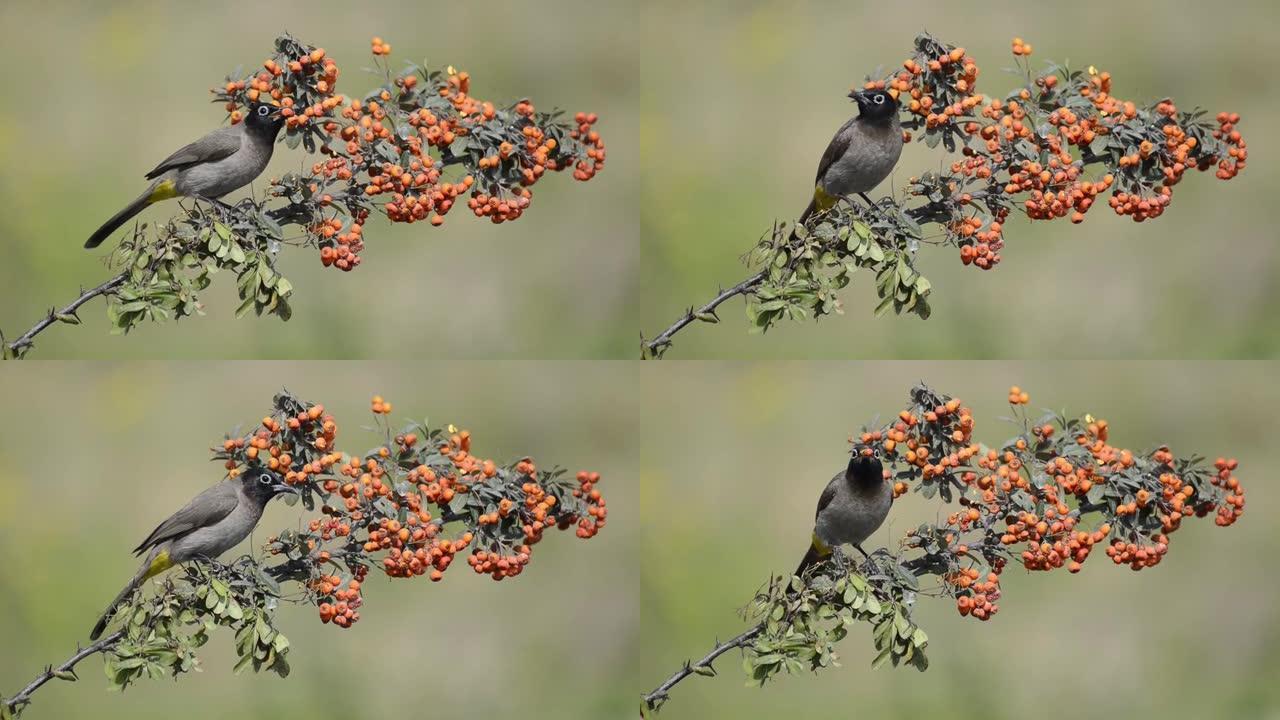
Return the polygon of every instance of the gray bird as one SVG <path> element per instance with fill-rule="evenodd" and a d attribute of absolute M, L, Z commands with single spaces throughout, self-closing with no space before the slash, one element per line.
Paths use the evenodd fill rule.
<path fill-rule="evenodd" d="M 889 175 L 899 159 L 903 145 L 902 132 L 897 113 L 898 107 L 895 95 L 884 90 L 853 91 L 848 95 L 858 104 L 859 114 L 845 123 L 835 135 L 823 153 L 817 171 L 813 197 L 797 223 L 802 224 L 815 212 L 829 210 L 842 198 L 858 194 L 871 204 L 865 193 L 875 187 Z"/>
<path fill-rule="evenodd" d="M 265 104 L 252 104 L 244 120 L 234 125 L 216 130 L 175 152 L 146 174 L 146 179 L 153 181 L 141 195 L 103 224 L 85 243 L 85 249 L 97 247 L 118 228 L 151 204 L 175 197 L 193 197 L 212 200 L 219 198 L 253 181 L 266 167 L 272 155 L 275 140 L 284 122 L 278 108 Z"/>
<path fill-rule="evenodd" d="M 815 524 L 810 547 L 794 573 L 798 576 L 811 566 L 829 557 L 838 545 L 851 544 L 866 556 L 860 544 L 879 528 L 887 516 L 893 501 L 893 485 L 883 477 L 882 463 L 871 454 L 856 453 L 845 470 L 835 475 L 821 494 L 815 515 Z"/>
<path fill-rule="evenodd" d="M 159 525 L 134 550 L 135 555 L 150 551 L 134 576 L 110 604 L 91 632 L 90 639 L 95 640 L 101 635 L 118 607 L 146 580 L 172 567 L 196 558 L 215 558 L 243 541 L 257 525 L 268 502 L 280 493 L 297 491 L 284 483 L 279 475 L 264 468 L 254 468 L 246 471 L 242 478 L 225 480 L 207 489 Z"/>

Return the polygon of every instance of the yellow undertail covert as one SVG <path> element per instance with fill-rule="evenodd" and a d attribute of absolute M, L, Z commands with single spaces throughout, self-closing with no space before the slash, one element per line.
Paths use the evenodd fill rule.
<path fill-rule="evenodd" d="M 172 180 L 164 180 L 156 185 L 148 197 L 148 202 L 153 203 L 173 198 L 178 197 L 178 193 L 175 184 Z"/>

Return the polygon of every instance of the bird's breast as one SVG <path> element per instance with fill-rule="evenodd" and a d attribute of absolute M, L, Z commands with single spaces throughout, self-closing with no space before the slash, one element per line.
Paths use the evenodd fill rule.
<path fill-rule="evenodd" d="M 887 483 L 882 483 L 869 492 L 855 490 L 846 485 L 839 490 L 828 506 L 819 513 L 815 525 L 815 531 L 822 540 L 830 545 L 851 544 L 860 544 L 880 527 L 887 515 L 892 504 L 892 486 Z"/>
<path fill-rule="evenodd" d="M 903 144 L 901 130 L 895 122 L 884 126 L 871 125 L 858 122 L 853 125 L 853 136 L 845 153 L 831 165 L 823 179 L 824 190 L 833 195 L 846 196 L 871 190 L 886 178 L 896 164 L 901 154 Z"/>

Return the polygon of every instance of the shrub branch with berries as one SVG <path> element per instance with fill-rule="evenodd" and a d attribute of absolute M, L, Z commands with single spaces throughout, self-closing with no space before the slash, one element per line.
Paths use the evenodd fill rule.
<path fill-rule="evenodd" d="M 277 265 L 280 252 L 286 246 L 313 247 L 323 265 L 348 272 L 361 264 L 368 218 L 379 213 L 392 222 L 442 224 L 456 205 L 463 204 L 476 216 L 498 224 L 519 219 L 531 207 L 534 186 L 549 173 L 568 171 L 579 181 L 590 181 L 605 165 L 605 144 L 594 127 L 598 119 L 594 113 L 539 112 L 527 98 L 503 107 L 471 95 L 471 76 L 452 67 L 434 71 L 409 62 L 395 72 L 385 59 L 392 49 L 380 38 L 373 38 L 374 75 L 379 84 L 358 98 L 337 93 L 340 66 L 325 51 L 284 35 L 276 40 L 274 53 L 255 74 L 230 76 L 213 93 L 233 123 L 240 122 L 249 103 L 266 102 L 279 106 L 286 120 L 283 143 L 319 156 L 307 171 L 272 180 L 265 198 L 247 198 L 233 205 L 184 201 L 177 216 L 149 228 L 142 224 L 108 258 L 116 276 L 47 316 L 13 342 L 0 339 L 6 357 L 20 357 L 30 350 L 37 335 L 56 323 L 79 324 L 78 309 L 93 298 L 103 295 L 114 331 L 124 333 L 144 322 L 177 319 L 201 312 L 199 295 L 222 270 L 236 275 L 241 304 L 236 317 L 252 312 L 290 318 L 293 287 Z"/>
<path fill-rule="evenodd" d="M 913 620 L 912 609 L 920 596 L 949 598 L 961 616 L 988 621 L 999 611 L 1002 573 L 1012 564 L 1034 572 L 1079 572 L 1098 546 L 1114 564 L 1139 571 L 1159 564 L 1169 551 L 1171 537 L 1185 520 L 1213 516 L 1220 527 L 1234 524 L 1245 507 L 1245 491 L 1234 474 L 1237 461 L 1220 457 L 1210 465 L 1199 457 L 1178 458 L 1166 445 L 1139 452 L 1110 445 L 1110 426 L 1105 420 L 1048 413 L 1033 418 L 1025 409 L 1030 397 L 1016 386 L 1008 394 L 1018 435 L 993 448 L 974 442 L 975 420 L 968 406 L 921 385 L 911 389 L 908 406 L 889 423 L 867 429 L 851 441 L 854 451 L 879 457 L 896 498 L 910 491 L 957 508 L 941 523 L 926 523 L 908 532 L 896 548 L 881 548 L 857 560 L 840 552 L 794 577 L 771 577 L 741 613 L 752 627 L 731 641 L 717 644 L 704 659 L 684 666 L 643 699 L 642 712 L 654 712 L 668 699 L 671 688 L 692 674 L 715 675 L 712 661 L 730 649 L 740 649 L 749 683 L 762 684 L 779 673 L 813 672 L 839 664 L 835 646 L 857 622 L 870 622 L 877 655 L 872 666 L 890 662 L 926 670 L 928 636 Z"/>
<path fill-rule="evenodd" d="M 1171 203 L 1175 187 L 1189 170 L 1214 170 L 1218 179 L 1232 179 L 1245 167 L 1248 149 L 1237 127 L 1239 114 L 1222 112 L 1211 118 L 1200 110 L 1182 111 L 1168 98 L 1142 106 L 1112 94 L 1112 76 L 1091 66 L 1084 71 L 1055 63 L 1035 72 L 1028 61 L 1033 47 L 1016 37 L 1011 46 L 1022 85 L 1001 98 L 976 92 L 979 66 L 965 50 L 922 34 L 899 72 L 865 82 L 866 89 L 886 89 L 899 98 L 904 137 L 962 155 L 945 170 L 909 178 L 904 202 L 887 196 L 870 205 L 845 201 L 793 228 L 778 222 L 745 257 L 756 273 L 697 308 L 691 308 L 658 336 L 642 341 L 642 357 L 659 358 L 671 347 L 674 335 L 695 321 L 718 323 L 717 307 L 734 296 L 744 296 L 752 329 L 763 333 L 782 319 L 805 320 L 843 311 L 838 294 L 860 269 L 874 274 L 879 301 L 874 313 L 913 313 L 927 320 L 932 283 L 915 266 L 920 248 L 930 245 L 955 247 L 963 264 L 989 271 L 1001 261 L 1007 220 L 1014 212 L 1036 222 L 1066 218 L 1080 224 L 1102 196 L 1113 212 L 1140 222 L 1160 216 Z"/>
<path fill-rule="evenodd" d="M 174 677 L 198 668 L 197 650 L 219 626 L 234 632 L 238 672 L 248 667 L 288 675 L 290 642 L 274 623 L 280 603 L 312 604 L 321 622 L 346 629 L 359 620 L 365 601 L 364 586 L 371 571 L 402 580 L 425 576 L 438 583 L 460 553 L 474 572 L 499 580 L 519 576 L 530 563 L 536 547 L 550 531 L 573 529 L 578 538 L 591 539 L 607 524 L 607 505 L 598 488 L 600 473 L 540 469 L 529 456 L 503 466 L 471 453 L 472 434 L 451 426 L 441 431 L 416 422 L 394 431 L 386 421 L 393 406 L 376 396 L 371 405 L 380 445 L 361 456 L 336 449 L 338 424 L 321 406 L 302 401 L 285 392 L 275 396 L 273 410 L 251 433 L 229 435 L 213 453 L 231 479 L 252 468 L 266 467 L 280 474 L 300 494 L 302 505 L 317 517 L 268 539 L 265 558 L 243 556 L 231 562 L 193 561 L 162 577 L 156 594 L 138 594 L 116 613 L 113 623 L 120 626 L 57 668 L 50 667 L 14 697 L 0 699 L 0 716 L 15 717 L 30 701 L 32 693 L 51 679 L 75 680 L 74 665 L 89 655 L 102 652 L 109 685 L 120 690 L 143 677 Z"/>

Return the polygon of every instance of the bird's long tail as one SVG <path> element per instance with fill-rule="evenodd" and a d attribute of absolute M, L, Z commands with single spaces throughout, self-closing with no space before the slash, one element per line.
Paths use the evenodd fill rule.
<path fill-rule="evenodd" d="M 177 196 L 173 181 L 165 179 L 152 184 L 144 193 L 105 222 L 99 229 L 94 232 L 84 244 L 84 248 L 91 249 L 98 246 L 119 228 L 151 204 Z"/>
<path fill-rule="evenodd" d="M 792 240 L 796 239 L 796 228 L 803 226 L 806 222 L 815 212 L 828 210 L 836 205 L 838 198 L 829 193 L 823 188 L 821 184 L 815 186 L 814 194 L 807 207 L 797 220 L 790 238 Z"/>
<path fill-rule="evenodd" d="M 803 225 L 808 219 L 817 209 L 817 199 L 816 195 L 809 203 L 804 211 L 797 220 L 797 225 Z"/>
<path fill-rule="evenodd" d="M 153 549 L 132 578 L 111 602 L 93 628 L 90 634 L 90 640 L 97 640 L 102 634 L 114 615 L 119 606 L 129 599 L 142 583 L 149 578 L 172 566 L 169 555 L 168 550 Z"/>
<path fill-rule="evenodd" d="M 815 533 L 812 538 L 811 543 L 806 553 L 793 575 L 800 576 L 812 566 L 823 561 L 833 553 L 832 548 L 820 539 Z"/>

